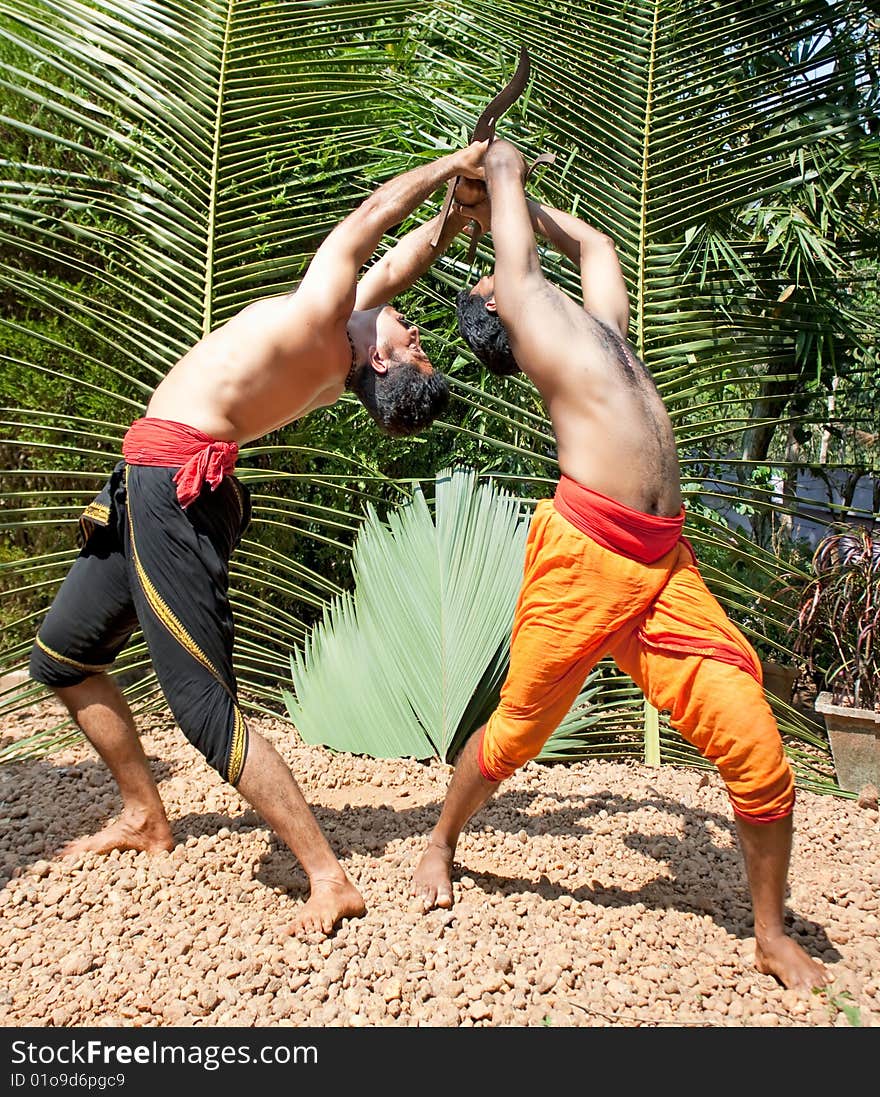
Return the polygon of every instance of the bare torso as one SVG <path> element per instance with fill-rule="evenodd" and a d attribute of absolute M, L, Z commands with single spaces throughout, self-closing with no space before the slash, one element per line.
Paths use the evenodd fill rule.
<path fill-rule="evenodd" d="M 344 323 L 316 325 L 294 293 L 257 300 L 202 339 L 174 365 L 152 394 L 145 415 L 185 423 L 217 439 L 243 443 L 261 437 L 319 407 L 334 403 L 341 395 L 352 358 Z"/>
<path fill-rule="evenodd" d="M 625 350 L 616 335 L 555 288 L 547 286 L 553 300 L 543 303 L 520 326 L 528 325 L 529 336 L 524 342 L 513 338 L 513 350 L 524 372 L 534 380 L 550 416 L 558 448 L 560 472 L 583 485 L 645 513 L 666 516 L 679 515 L 682 504 L 677 450 L 669 415 L 647 369 L 627 345 Z M 564 313 L 564 324 L 558 325 L 548 314 L 546 327 L 539 318 L 549 302 L 550 312 Z"/>

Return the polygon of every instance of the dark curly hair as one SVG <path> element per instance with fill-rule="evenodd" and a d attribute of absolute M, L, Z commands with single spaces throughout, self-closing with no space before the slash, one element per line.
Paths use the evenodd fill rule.
<path fill-rule="evenodd" d="M 489 311 L 486 306 L 489 297 L 463 290 L 457 294 L 456 305 L 458 328 L 463 338 L 473 352 L 493 374 L 503 376 L 518 373 L 520 369 L 511 351 L 506 330 L 497 313 Z"/>
<path fill-rule="evenodd" d="M 403 437 L 414 434 L 428 427 L 449 403 L 449 388 L 447 378 L 439 371 L 424 372 L 411 362 L 394 355 L 391 366 L 385 374 L 379 374 L 368 365 L 361 368 L 352 383 L 352 388 L 378 426 L 389 435 Z"/>

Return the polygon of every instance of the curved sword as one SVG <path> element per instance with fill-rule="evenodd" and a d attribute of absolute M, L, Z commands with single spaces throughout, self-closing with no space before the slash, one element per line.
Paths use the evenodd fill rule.
<path fill-rule="evenodd" d="M 471 141 L 491 141 L 494 137 L 496 123 L 522 93 L 528 82 L 530 71 L 530 57 L 525 47 L 521 47 L 517 69 L 511 79 L 491 101 L 479 116 L 471 136 Z M 436 247 L 446 223 L 451 208 L 454 192 L 460 177 L 456 177 L 449 180 L 436 231 L 431 242 L 431 247 Z"/>
<path fill-rule="evenodd" d="M 527 50 L 521 46 L 517 69 L 509 82 L 493 99 L 479 116 L 471 136 L 471 141 L 491 140 L 494 136 L 495 127 L 498 120 L 525 90 L 530 74 L 530 58 Z"/>

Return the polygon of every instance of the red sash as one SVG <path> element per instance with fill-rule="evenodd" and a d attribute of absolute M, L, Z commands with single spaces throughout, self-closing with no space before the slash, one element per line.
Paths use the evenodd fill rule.
<path fill-rule="evenodd" d="M 170 467 L 180 466 L 174 477 L 179 502 L 184 508 L 197 499 L 205 482 L 215 491 L 225 477 L 234 471 L 239 448 L 236 442 L 213 439 L 189 425 L 156 418 L 141 418 L 133 422 L 123 440 L 122 453 L 127 463 L 135 465 Z"/>
<path fill-rule="evenodd" d="M 618 554 L 645 564 L 653 563 L 673 549 L 683 539 L 682 532 L 685 519 L 684 505 L 679 515 L 671 517 L 651 515 L 638 511 L 602 494 L 587 488 L 566 476 L 561 476 L 554 497 L 554 508 L 569 522 L 603 547 Z"/>

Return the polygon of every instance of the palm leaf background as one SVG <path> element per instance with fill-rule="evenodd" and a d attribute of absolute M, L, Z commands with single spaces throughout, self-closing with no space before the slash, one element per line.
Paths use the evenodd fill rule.
<path fill-rule="evenodd" d="M 507 665 L 513 614 L 521 578 L 529 514 L 511 494 L 479 480 L 473 469 L 440 470 L 431 506 L 419 487 L 408 504 L 390 512 L 385 523 L 371 507 L 353 550 L 354 591 L 341 595 L 292 660 L 293 692 L 283 694 L 292 720 L 305 741 L 357 753 L 366 751 L 382 757 L 453 758 L 469 735 L 485 721 L 496 703 Z"/>
<path fill-rule="evenodd" d="M 33 631 L 72 558 L 75 517 L 116 460 L 122 435 L 160 376 L 191 343 L 257 296 L 291 288 L 326 232 L 382 179 L 462 142 L 482 107 L 512 71 L 520 44 L 531 51 L 534 82 L 500 127 L 529 154 L 552 149 L 558 160 L 531 185 L 538 196 L 590 219 L 616 240 L 633 300 L 632 340 L 654 374 L 676 424 L 690 514 L 689 529 L 713 591 L 754 639 L 785 623 L 770 593 L 779 566 L 777 533 L 800 503 L 791 471 L 796 462 L 876 469 L 859 439 L 875 429 L 876 139 L 877 24 L 869 4 L 812 0 L 599 0 L 591 5 L 379 0 L 308 4 L 246 0 L 0 0 L 4 168 L 0 200 L 0 278 L 3 308 L 3 480 L 5 671 L 23 668 Z M 452 460 L 466 460 L 528 502 L 549 491 L 557 471 L 550 425 L 531 385 L 484 376 L 461 347 L 449 302 L 470 275 L 462 245 L 449 252 L 409 295 L 434 361 L 450 373 L 455 399 L 446 420 L 407 444 L 380 438 L 350 397 L 243 450 L 240 472 L 254 492 L 255 521 L 230 574 L 237 622 L 237 669 L 250 706 L 276 711 L 292 652 L 302 647 L 323 610 L 351 587 L 349 551 L 367 512 L 403 502 Z M 644 713 L 639 693 L 607 667 L 590 709 L 599 721 L 579 736 L 575 713 L 558 743 L 559 758 L 597 751 L 640 754 Z M 827 743 L 790 709 L 779 713 L 799 779 L 806 787 L 833 788 Z M 119 663 L 136 707 L 161 703 L 137 643 Z M 661 758 L 699 761 L 660 718 L 657 747 Z M 547 272 L 577 297 L 577 273 L 547 255 Z M 751 524 L 734 529 L 709 504 L 732 499 Z M 15 685 L 1 700 L 9 712 L 33 699 L 34 689 Z M 477 267 L 491 264 L 491 239 L 479 248 Z M 410 223 L 433 214 L 439 194 Z M 771 470 L 786 478 L 781 492 L 769 480 Z M 827 431 L 832 390 L 836 433 Z"/>

